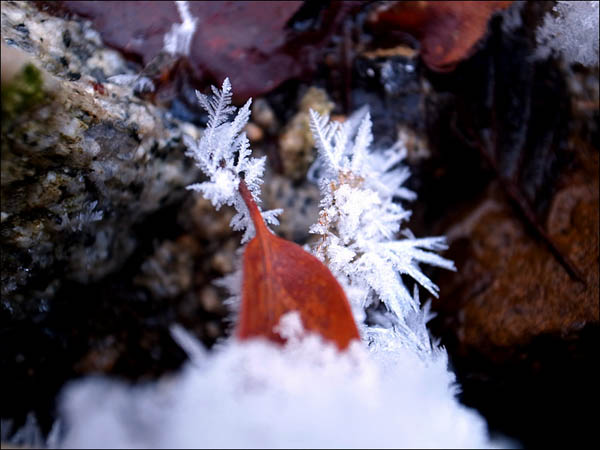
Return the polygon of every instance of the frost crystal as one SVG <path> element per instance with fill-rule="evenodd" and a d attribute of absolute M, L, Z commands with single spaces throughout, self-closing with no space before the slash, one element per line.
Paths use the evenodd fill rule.
<path fill-rule="evenodd" d="M 196 29 L 197 19 L 190 14 L 189 5 L 187 1 L 175 1 L 180 16 L 182 20 L 182 24 L 173 24 L 170 31 L 165 34 L 164 39 L 164 49 L 169 53 L 173 55 L 178 54 L 186 56 L 189 56 L 190 52 L 191 41 Z"/>
<path fill-rule="evenodd" d="M 454 263 L 432 252 L 446 249 L 444 237 L 415 238 L 408 229 L 401 230 L 401 223 L 410 217 L 410 211 L 405 210 L 395 199 L 414 200 L 415 194 L 402 186 L 409 175 L 408 168 L 399 165 L 407 152 L 401 144 L 382 152 L 371 152 L 369 148 L 372 141 L 370 113 L 365 107 L 355 113 L 344 123 L 330 122 L 328 117 L 323 117 L 311 110 L 311 128 L 320 155 L 309 173 L 312 178 L 319 181 L 322 194 L 320 219 L 309 231 L 321 235 L 322 239 L 314 249 L 316 256 L 326 263 L 345 288 L 358 319 L 364 316 L 364 308 L 382 301 L 388 311 L 387 318 L 381 317 L 380 323 L 388 322 L 391 328 L 361 328 L 370 340 L 391 332 L 402 342 L 423 353 L 429 353 L 431 348 L 425 324 L 427 312 L 420 309 L 417 290 L 413 296 L 404 284 L 401 274 L 409 275 L 434 296 L 438 295 L 438 287 L 420 271 L 419 263 L 425 263 L 455 271 Z M 397 232 L 404 234 L 404 239 L 395 239 Z"/>
<path fill-rule="evenodd" d="M 558 1 L 552 13 L 547 14 L 542 25 L 536 30 L 536 37 L 538 44 L 538 55 L 544 58 L 554 51 L 562 55 L 566 62 L 571 63 L 577 62 L 590 67 L 598 65 L 599 57 L 599 44 L 598 40 L 599 28 L 599 1 Z"/>
<path fill-rule="evenodd" d="M 188 150 L 186 154 L 194 159 L 198 167 L 209 177 L 209 181 L 189 185 L 188 189 L 199 191 L 218 209 L 225 204 L 236 207 L 237 213 L 230 223 L 234 230 L 245 230 L 242 242 L 250 240 L 254 234 L 254 228 L 246 206 L 238 190 L 239 182 L 244 179 L 256 203 L 260 203 L 259 195 L 266 157 L 256 158 L 250 157 L 251 151 L 246 133 L 242 131 L 249 119 L 251 99 L 239 110 L 231 122 L 227 119 L 237 110 L 231 103 L 231 85 L 227 77 L 220 90 L 213 86 L 212 91 L 214 95 L 210 97 L 197 92 L 197 96 L 202 106 L 209 114 L 207 127 L 199 141 L 195 141 L 187 135 L 183 137 Z M 282 210 L 271 210 L 262 213 L 266 223 L 278 225 L 277 216 Z"/>
<path fill-rule="evenodd" d="M 69 225 L 72 231 L 81 231 L 86 224 L 90 222 L 100 221 L 103 217 L 103 210 L 95 210 L 98 203 L 96 200 L 92 202 L 88 203 L 84 206 L 82 211 L 80 212 L 70 220 L 68 214 L 64 211 L 61 217 L 62 221 L 61 226 L 65 227 Z"/>

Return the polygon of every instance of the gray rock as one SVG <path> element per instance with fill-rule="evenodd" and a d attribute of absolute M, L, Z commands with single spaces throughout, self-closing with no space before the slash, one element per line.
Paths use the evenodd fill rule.
<path fill-rule="evenodd" d="M 182 199 L 185 186 L 199 179 L 199 173 L 185 156 L 181 136 L 185 127 L 187 134 L 198 135 L 197 129 L 172 118 L 163 110 L 134 95 L 131 87 L 107 83 L 105 79 L 113 75 L 134 73 L 119 54 L 102 46 L 99 36 L 87 24 L 53 17 L 39 11 L 29 2 L 2 2 L 1 29 L 3 42 L 31 54 L 35 68 L 29 67 L 29 74 L 39 73 L 43 95 L 34 97 L 36 101 L 13 106 L 5 103 L 5 91 L 10 92 L 10 85 L 3 85 L 3 100 L 1 192 L 2 307 L 13 319 L 38 310 L 52 298 L 65 278 L 83 283 L 95 281 L 117 270 L 136 247 L 137 241 L 132 228 L 158 209 Z M 12 112 L 5 118 L 5 105 Z"/>

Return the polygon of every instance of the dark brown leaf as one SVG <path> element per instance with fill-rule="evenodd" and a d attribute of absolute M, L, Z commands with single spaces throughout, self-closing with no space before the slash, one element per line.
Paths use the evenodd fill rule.
<path fill-rule="evenodd" d="M 476 44 L 485 34 L 489 19 L 494 12 L 508 7 L 513 1 L 457 1 L 453 2 L 439 1 L 397 1 L 375 10 L 370 18 L 371 22 L 379 26 L 391 27 L 413 35 L 421 42 L 421 56 L 429 68 L 439 71 L 445 71 L 452 70 L 458 62 L 467 58 L 472 54 Z"/>

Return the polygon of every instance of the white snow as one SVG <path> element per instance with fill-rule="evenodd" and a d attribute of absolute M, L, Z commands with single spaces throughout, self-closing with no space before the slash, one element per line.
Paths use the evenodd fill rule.
<path fill-rule="evenodd" d="M 113 447 L 144 448 L 332 448 L 469 447 L 474 448 L 493 447 L 503 443 L 489 441 L 484 420 L 475 412 L 460 405 L 455 398 L 454 375 L 448 371 L 444 353 L 426 362 L 410 349 L 398 347 L 368 349 L 362 342 L 354 342 L 344 354 L 315 335 L 300 334 L 298 316 L 291 313 L 280 322 L 289 339 L 285 348 L 261 339 L 239 342 L 232 339 L 211 353 L 194 350 L 195 357 L 180 373 L 155 383 L 132 385 L 104 378 L 89 378 L 71 384 L 63 393 L 60 410 L 65 432 L 61 445 L 66 448 Z M 186 348 L 190 347 L 189 338 L 184 338 Z"/>

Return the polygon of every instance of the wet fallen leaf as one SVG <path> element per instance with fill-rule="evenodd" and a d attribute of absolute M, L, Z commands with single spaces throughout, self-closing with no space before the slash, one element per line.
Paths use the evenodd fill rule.
<path fill-rule="evenodd" d="M 473 52 L 477 43 L 485 34 L 488 22 L 493 13 L 508 7 L 513 1 L 458 1 L 454 2 L 436 1 L 398 1 L 389 3 L 373 11 L 369 21 L 375 26 L 392 28 L 409 33 L 420 41 L 422 59 L 429 68 L 439 71 L 448 71 L 453 69 L 457 63 L 469 57 Z"/>
<path fill-rule="evenodd" d="M 278 237 L 268 230 L 256 205 L 243 180 L 240 184 L 240 192 L 249 209 L 257 234 L 246 247 L 243 259 L 243 277 L 242 302 L 237 331 L 238 339 L 244 339 L 261 336 L 281 343 L 285 341 L 274 329 L 283 314 L 293 311 L 298 311 L 305 329 L 319 334 L 324 338 L 333 342 L 341 349 L 345 349 L 353 339 L 359 339 L 359 334 L 349 304 L 342 288 L 326 266 L 296 244 Z"/>

